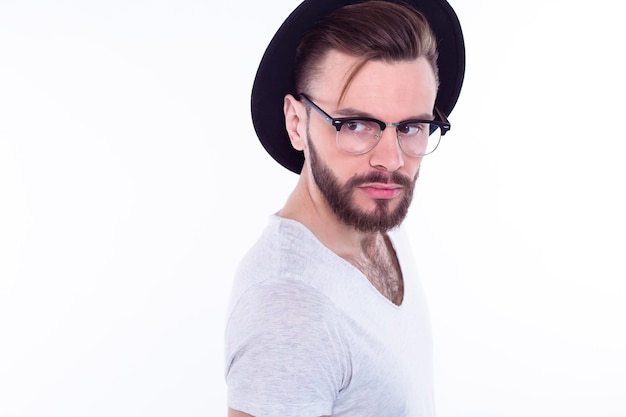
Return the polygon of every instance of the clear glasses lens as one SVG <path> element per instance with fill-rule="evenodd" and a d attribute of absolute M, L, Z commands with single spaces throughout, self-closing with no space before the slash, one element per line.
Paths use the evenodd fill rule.
<path fill-rule="evenodd" d="M 340 130 L 337 134 L 337 142 L 340 149 L 347 153 L 360 154 L 365 153 L 374 148 L 380 139 L 381 133 L 381 128 L 377 123 L 367 120 L 353 120 L 343 124 Z"/>
<path fill-rule="evenodd" d="M 441 128 L 435 124 L 425 123 L 403 123 L 396 126 L 398 140 L 402 151 L 411 156 L 423 156 L 432 153 L 437 147 L 440 141 L 442 134 Z M 362 154 L 370 151 L 376 146 L 382 136 L 382 131 L 379 124 L 375 122 L 367 120 L 353 120 L 343 124 L 340 130 L 337 134 L 337 144 L 342 151 L 353 154 Z"/>
<path fill-rule="evenodd" d="M 403 125 L 398 126 L 398 140 L 403 151 L 409 155 L 414 156 L 422 156 L 432 153 L 438 146 L 442 133 L 441 128 L 437 125 L 429 123 L 417 123 L 408 125 L 403 130 Z"/>

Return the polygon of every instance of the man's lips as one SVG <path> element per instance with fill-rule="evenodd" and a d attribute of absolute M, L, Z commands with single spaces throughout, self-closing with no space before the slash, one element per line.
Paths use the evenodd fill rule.
<path fill-rule="evenodd" d="M 404 187 L 400 185 L 396 184 L 378 183 L 366 183 L 368 184 L 363 184 L 358 187 L 360 189 L 366 194 L 372 198 L 377 199 L 390 199 L 394 198 L 399 195 L 403 191 Z"/>

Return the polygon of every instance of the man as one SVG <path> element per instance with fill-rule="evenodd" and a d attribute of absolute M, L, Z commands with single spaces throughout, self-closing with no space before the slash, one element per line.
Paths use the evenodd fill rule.
<path fill-rule="evenodd" d="M 260 65 L 252 92 L 252 111 L 256 132 L 268 152 L 283 166 L 301 174 L 298 183 L 281 210 L 271 218 L 266 231 L 242 261 L 234 283 L 226 333 L 226 377 L 228 385 L 229 416 L 433 416 L 431 339 L 427 314 L 411 257 L 399 227 L 408 211 L 422 158 L 433 151 L 450 126 L 446 117 L 458 99 L 464 72 L 464 45 L 456 14 L 444 0 L 414 0 L 409 6 L 388 1 L 306 0 L 288 17 L 271 42 Z"/>

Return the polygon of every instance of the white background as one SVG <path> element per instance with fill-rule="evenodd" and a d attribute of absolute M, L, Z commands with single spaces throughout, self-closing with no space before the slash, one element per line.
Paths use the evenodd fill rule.
<path fill-rule="evenodd" d="M 217 416 L 226 413 L 222 337 L 231 276 L 239 258 L 264 227 L 268 215 L 279 209 L 297 178 L 270 160 L 256 140 L 249 116 L 249 94 L 256 67 L 271 35 L 299 0 L 224 2 L 184 0 L 36 1 L 0 0 L 0 416 Z M 483 417 L 626 416 L 626 300 L 624 169 L 624 25 L 618 2 L 557 0 L 454 0 L 467 43 L 467 72 L 462 96 L 450 118 L 453 127 L 440 149 L 425 161 L 408 226 L 432 313 L 436 355 L 436 399 L 440 417 Z"/>

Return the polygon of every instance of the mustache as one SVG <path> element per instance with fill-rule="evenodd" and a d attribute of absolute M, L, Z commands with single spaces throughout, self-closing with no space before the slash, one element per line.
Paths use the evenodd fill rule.
<path fill-rule="evenodd" d="M 369 183 L 396 184 L 405 187 L 411 187 L 417 178 L 417 176 L 413 179 L 397 172 L 395 172 L 388 174 L 376 171 L 364 175 L 352 177 L 347 183 L 346 186 L 350 187 L 354 187 Z"/>

